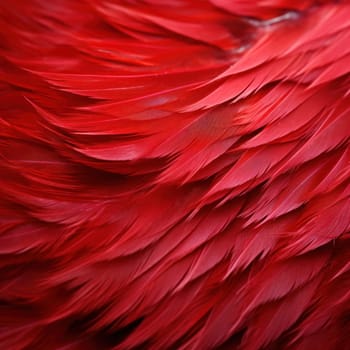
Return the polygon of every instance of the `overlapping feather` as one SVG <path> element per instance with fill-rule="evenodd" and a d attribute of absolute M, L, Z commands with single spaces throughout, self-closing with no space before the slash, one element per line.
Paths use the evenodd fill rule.
<path fill-rule="evenodd" d="M 0 271 L 0 344 L 3 349 L 219 349 L 346 349 L 348 345 L 350 302 L 349 234 L 350 230 L 350 94 L 350 4 L 346 1 L 209 1 L 53 0 L 18 0 L 0 2 Z"/>

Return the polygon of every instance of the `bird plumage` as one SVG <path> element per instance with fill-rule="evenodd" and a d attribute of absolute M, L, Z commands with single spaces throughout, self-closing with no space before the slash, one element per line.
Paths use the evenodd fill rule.
<path fill-rule="evenodd" d="M 0 299 L 0 349 L 157 349 L 349 349 L 350 313 L 350 179 L 350 5 L 348 1 L 249 1 L 207 0 L 203 1 L 115 0 L 17 0 L 0 2 Z"/>

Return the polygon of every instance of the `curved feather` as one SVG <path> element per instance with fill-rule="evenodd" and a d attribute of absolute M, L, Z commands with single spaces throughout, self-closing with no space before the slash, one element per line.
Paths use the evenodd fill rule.
<path fill-rule="evenodd" d="M 350 226 L 350 126 L 349 111 L 350 6 L 348 1 L 237 0 L 171 1 L 92 0 L 72 1 L 17 0 L 0 2 L 0 307 L 0 342 L 3 349 L 225 349 L 346 349 L 348 345 L 350 292 L 349 240 Z"/>

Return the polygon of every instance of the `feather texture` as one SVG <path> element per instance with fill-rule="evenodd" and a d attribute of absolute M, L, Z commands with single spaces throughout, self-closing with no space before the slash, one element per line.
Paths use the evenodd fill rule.
<path fill-rule="evenodd" d="M 125 0 L 17 0 L 0 2 L 0 343 L 2 349 L 85 349 L 297 349 L 348 349 L 350 302 L 350 94 L 350 5 L 348 1 L 214 0 L 195 1 Z"/>

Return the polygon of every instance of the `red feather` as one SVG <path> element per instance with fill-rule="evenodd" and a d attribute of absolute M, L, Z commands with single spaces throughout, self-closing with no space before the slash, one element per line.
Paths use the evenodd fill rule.
<path fill-rule="evenodd" d="M 13 350 L 46 349 L 157 349 L 349 349 L 350 315 L 350 5 L 349 1 L 283 0 L 197 0 L 117 0 L 13 0 L 0 3 L 0 348 Z"/>

